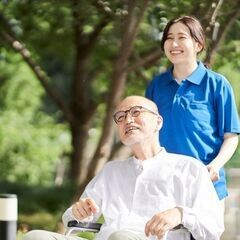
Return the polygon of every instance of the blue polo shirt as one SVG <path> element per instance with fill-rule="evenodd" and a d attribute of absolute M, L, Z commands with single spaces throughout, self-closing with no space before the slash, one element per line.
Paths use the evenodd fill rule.
<path fill-rule="evenodd" d="M 198 62 L 198 67 L 192 74 L 179 85 L 175 80 L 172 74 L 172 68 L 165 72 L 155 77 L 150 83 L 146 91 L 146 97 L 152 100 L 157 104 L 159 111 L 163 118 L 163 126 L 160 132 L 160 141 L 162 146 L 166 148 L 169 152 L 188 155 L 193 157 L 201 161 L 206 165 L 210 163 L 217 155 L 223 142 L 224 133 L 240 133 L 240 125 L 236 106 L 233 91 L 229 83 L 225 77 L 207 68 L 200 62 Z M 220 180 L 213 183 L 220 199 L 227 196 L 226 182 L 224 169 L 220 169 Z"/>

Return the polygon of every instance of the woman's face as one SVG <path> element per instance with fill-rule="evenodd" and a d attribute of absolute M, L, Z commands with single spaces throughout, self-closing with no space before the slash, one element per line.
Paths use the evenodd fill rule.
<path fill-rule="evenodd" d="M 191 37 L 189 29 L 183 24 L 179 22 L 172 25 L 169 30 L 168 33 L 166 40 L 164 44 L 164 50 L 167 57 L 173 64 L 183 64 L 192 63 L 192 62 L 197 60 L 197 54 L 202 48 L 202 46 Z"/>

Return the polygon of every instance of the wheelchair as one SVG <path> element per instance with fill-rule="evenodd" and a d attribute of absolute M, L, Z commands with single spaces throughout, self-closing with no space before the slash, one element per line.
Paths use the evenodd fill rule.
<path fill-rule="evenodd" d="M 83 223 L 73 220 L 68 222 L 68 228 L 69 228 L 65 234 L 67 236 L 69 236 L 77 232 L 91 232 L 95 233 L 99 232 L 102 225 L 101 223 L 95 223 L 87 222 Z M 188 231 L 182 224 L 181 224 L 169 231 L 176 231 L 174 230 L 184 229 Z M 190 236 L 190 240 L 195 240 L 192 236 L 191 234 Z"/>
<path fill-rule="evenodd" d="M 102 225 L 101 223 L 95 223 L 87 222 L 83 223 L 73 220 L 68 222 L 68 229 L 66 233 L 64 234 L 67 236 L 69 236 L 77 232 L 91 232 L 95 233 L 99 232 Z"/>

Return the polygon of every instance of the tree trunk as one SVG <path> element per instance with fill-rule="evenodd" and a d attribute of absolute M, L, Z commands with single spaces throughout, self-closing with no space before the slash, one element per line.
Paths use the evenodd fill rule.
<path fill-rule="evenodd" d="M 85 156 L 85 152 L 88 138 L 88 131 L 91 125 L 91 120 L 97 106 L 97 104 L 93 102 L 90 92 L 91 92 L 91 83 L 89 79 L 89 70 L 90 58 L 95 45 L 101 32 L 110 20 L 108 15 L 106 16 L 104 15 L 95 26 L 93 31 L 89 34 L 84 33 L 83 29 L 83 25 L 84 21 L 82 20 L 83 16 L 82 12 L 83 10 L 80 2 L 76 0 L 72 0 L 72 11 L 73 19 L 74 39 L 75 48 L 76 52 L 75 57 L 74 71 L 71 92 L 72 97 L 71 102 L 71 112 L 73 113 L 74 119 L 73 123 L 71 124 L 72 144 L 73 149 L 71 161 L 71 178 L 76 185 L 76 187 L 80 185 L 84 178 L 84 169 L 83 165 Z"/>
<path fill-rule="evenodd" d="M 82 185 L 86 185 L 89 181 L 99 170 L 108 159 L 111 152 L 112 145 L 113 141 L 114 127 L 114 123 L 112 119 L 112 115 L 123 94 L 128 70 L 127 68 L 130 55 L 131 55 L 134 41 L 141 21 L 143 17 L 148 4 L 148 0 L 144 0 L 140 7 L 138 1 L 131 0 L 128 4 L 128 13 L 127 17 L 124 22 L 123 27 L 123 33 L 120 47 L 118 56 L 115 63 L 112 78 L 112 83 L 108 97 L 106 113 L 103 126 L 103 131 L 97 148 L 89 166 L 89 170 L 85 181 Z"/>
<path fill-rule="evenodd" d="M 82 180 L 82 174 L 83 174 L 81 170 L 82 163 L 84 160 L 84 154 L 88 137 L 88 132 L 89 128 L 79 124 L 80 125 L 75 126 L 71 126 L 72 144 L 71 164 L 70 165 L 70 177 L 74 182 L 76 186 L 78 186 Z"/>

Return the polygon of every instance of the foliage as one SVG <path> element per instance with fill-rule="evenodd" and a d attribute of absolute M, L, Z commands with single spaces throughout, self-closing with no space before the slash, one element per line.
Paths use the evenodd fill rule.
<path fill-rule="evenodd" d="M 240 144 L 239 144 L 237 149 L 232 158 L 225 166 L 227 168 L 240 168 Z"/>
<path fill-rule="evenodd" d="M 90 170 L 86 167 L 91 160 L 89 156 L 93 156 L 102 134 L 107 131 L 103 126 L 105 117 L 113 101 L 109 97 L 112 90 L 111 86 L 117 81 L 113 76 L 117 66 L 113 65 L 121 54 L 120 52 L 124 30 L 124 21 L 127 17 L 128 6 L 131 2 L 139 12 L 144 1 L 125 2 L 113 1 L 54 1 L 47 0 L 41 1 L 18 0 L 14 1 L 0 1 L 0 16 L 9 23 L 5 24 L 1 17 L 0 23 L 1 29 L 0 33 L 2 46 L 0 56 L 1 83 L 0 92 L 1 113 L 0 142 L 0 158 L 1 170 L 0 179 L 46 184 L 53 182 L 56 164 L 66 152 L 72 152 L 72 158 L 69 164 L 71 168 Z M 157 1 L 149 1 L 138 34 L 134 41 L 133 50 L 126 62 L 128 67 L 134 69 L 127 72 L 126 83 L 121 86 L 124 88 L 123 95 L 136 94 L 143 95 L 147 83 L 153 75 L 166 68 L 168 63 L 161 53 L 157 58 L 142 65 L 138 63 L 150 54 L 159 51 L 161 34 L 166 23 L 170 18 L 185 14 L 196 15 L 204 25 L 205 29 L 209 29 L 211 18 L 218 2 L 206 0 L 189 1 L 167 0 Z M 239 74 L 239 19 L 237 19 L 229 31 L 218 50 L 213 68 L 222 71 L 228 75 L 235 92 L 238 93 L 237 75 Z M 29 52 L 28 56 L 35 61 L 35 69 L 41 69 L 48 77 L 46 83 L 65 105 L 68 111 L 68 115 L 51 97 L 48 90 L 38 83 L 39 77 L 29 71 L 29 62 L 18 57 L 20 52 L 13 52 L 13 46 L 3 37 L 9 34 L 22 44 Z M 221 6 L 216 19 L 220 24 L 220 29 L 227 29 L 228 16 L 234 9 L 235 0 Z M 240 105 L 238 94 L 236 94 L 238 109 Z M 76 155 L 83 149 L 88 150 L 83 154 Z M 111 150 L 111 141 L 106 144 Z M 212 41 L 208 31 L 208 42 Z M 73 165 L 77 161 L 83 165 Z M 93 34 L 99 29 L 98 35 Z M 228 66 L 223 70 L 222 65 Z M 70 134 L 72 147 L 70 147 Z M 73 139 L 77 135 L 78 139 Z"/>
<path fill-rule="evenodd" d="M 46 187 L 35 185 L 29 186 L 25 184 L 4 182 L 0 182 L 0 192 L 5 192 L 9 193 L 16 194 L 18 198 L 18 240 L 22 239 L 23 232 L 27 231 L 31 229 L 43 229 L 51 231 L 62 231 L 63 227 L 61 221 L 61 217 L 64 211 L 70 206 L 72 202 L 72 198 L 73 194 L 76 190 L 72 185 L 66 185 L 59 187 L 50 186 Z M 84 233 L 80 235 L 89 239 L 93 238 L 93 233 Z M 100 218 L 100 222 L 104 221 Z"/>
<path fill-rule="evenodd" d="M 68 150 L 69 142 L 69 137 L 63 124 L 56 124 L 53 118 L 43 113 L 41 106 L 43 92 L 37 81 L 32 81 L 35 77 L 26 65 L 22 62 L 18 56 L 5 53 L 5 59 L 0 60 L 0 72 L 2 73 L 0 79 L 1 83 L 0 90 L 0 101 L 1 105 L 0 116 L 0 180 L 5 180 L 30 184 L 40 184 L 52 183 L 54 174 L 56 170 L 56 165 L 64 152 Z M 3 56 L 4 51 L 1 52 Z"/>
<path fill-rule="evenodd" d="M 47 212 L 52 214 L 56 214 L 60 211 L 64 211 L 71 204 L 72 196 L 73 192 L 77 189 L 70 185 L 66 185 L 59 187 L 51 186 L 29 185 L 18 183 L 4 182 L 0 182 L 0 188 L 1 192 L 6 192 L 16 194 L 18 198 L 19 214 L 27 213 L 32 214 L 38 212 Z"/>

